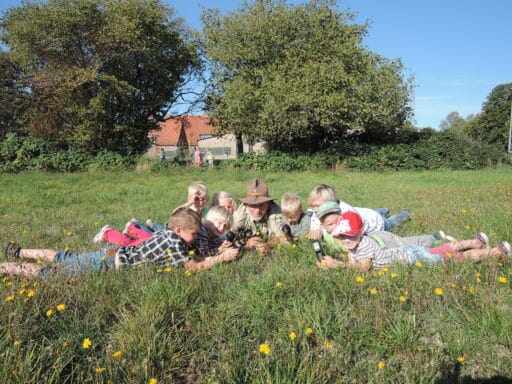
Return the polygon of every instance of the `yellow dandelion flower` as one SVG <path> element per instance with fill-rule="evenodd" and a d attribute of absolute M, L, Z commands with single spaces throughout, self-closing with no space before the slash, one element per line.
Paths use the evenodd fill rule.
<path fill-rule="evenodd" d="M 39 259 L 35 261 L 36 265 L 43 265 L 44 264 L 43 260 Z"/>
<path fill-rule="evenodd" d="M 305 332 L 308 336 L 309 335 L 313 333 L 313 329 L 311 327 L 307 327 L 309 328 L 306 328 Z"/>
<path fill-rule="evenodd" d="M 416 261 L 415 266 L 419 268 L 423 267 L 423 263 L 421 262 L 417 262 Z"/>
<path fill-rule="evenodd" d="M 498 282 L 501 283 L 506 283 L 508 282 L 508 278 L 504 277 L 505 276 L 501 276 L 499 277 L 498 278 Z"/>
<path fill-rule="evenodd" d="M 385 272 L 388 272 L 389 270 L 389 268 L 388 267 L 384 267 L 381 269 Z"/>
<path fill-rule="evenodd" d="M 400 302 L 404 302 L 408 300 L 407 299 L 405 296 L 400 296 L 399 299 Z"/>
<path fill-rule="evenodd" d="M 467 225 L 465 227 L 467 230 L 471 230 L 471 227 L 468 225 Z"/>
<path fill-rule="evenodd" d="M 291 332 L 289 335 L 290 340 L 295 340 L 297 336 L 298 335 L 294 332 Z"/>
<path fill-rule="evenodd" d="M 82 346 L 83 349 L 88 349 L 92 344 L 91 340 L 89 338 L 85 338 L 83 341 Z"/>
<path fill-rule="evenodd" d="M 265 343 L 261 343 L 259 347 L 259 352 L 265 355 L 269 355 L 271 351 L 269 344 Z"/>
<path fill-rule="evenodd" d="M 53 314 L 54 313 L 52 309 L 48 309 L 46 312 L 46 316 L 49 317 L 51 317 Z"/>
<path fill-rule="evenodd" d="M 68 347 L 69 346 L 69 342 L 67 341 L 63 341 L 62 346 L 64 347 Z"/>
<path fill-rule="evenodd" d="M 498 262 L 497 264 L 499 267 L 503 267 L 504 264 L 502 262 Z"/>
<path fill-rule="evenodd" d="M 282 283 L 280 282 L 276 282 L 275 286 L 278 288 L 282 286 Z"/>
<path fill-rule="evenodd" d="M 24 295 L 26 291 L 26 289 L 22 288 L 24 289 L 19 290 L 18 293 L 20 296 Z"/>
<path fill-rule="evenodd" d="M 60 312 L 65 310 L 66 309 L 66 305 L 64 304 L 60 304 L 56 306 L 56 309 Z"/>
<path fill-rule="evenodd" d="M 296 244 L 292 244 L 291 246 L 292 248 L 296 248 L 298 246 Z"/>
<path fill-rule="evenodd" d="M 393 273 L 390 274 L 391 278 L 397 278 L 398 276 L 398 274 L 393 272 Z"/>
<path fill-rule="evenodd" d="M 164 272 L 168 273 L 172 271 L 172 268 L 170 267 L 166 267 L 164 270 Z"/>
<path fill-rule="evenodd" d="M 385 273 L 385 272 L 381 270 L 381 271 L 378 272 L 378 276 L 380 276 L 380 277 L 384 275 Z"/>
<path fill-rule="evenodd" d="M 122 352 L 121 351 L 117 351 L 113 353 L 112 356 L 112 357 L 116 358 L 120 358 L 122 354 Z"/>
<path fill-rule="evenodd" d="M 15 296 L 11 295 L 6 297 L 6 301 L 14 301 L 14 297 Z"/>
<path fill-rule="evenodd" d="M 327 261 L 323 260 L 321 262 L 322 267 L 323 266 L 327 266 Z"/>
<path fill-rule="evenodd" d="M 377 366 L 379 370 L 383 370 L 386 366 L 385 362 L 383 361 L 379 361 L 377 365 Z"/>
<path fill-rule="evenodd" d="M 6 276 L 2 278 L 2 281 L 5 282 L 9 282 L 10 280 L 8 276 Z"/>
<path fill-rule="evenodd" d="M 454 283 L 450 283 L 452 284 L 450 285 L 452 289 L 454 289 L 458 286 Z"/>
<path fill-rule="evenodd" d="M 445 255 L 447 258 L 452 258 L 452 256 L 453 256 L 451 252 L 446 252 Z"/>
<path fill-rule="evenodd" d="M 149 384 L 157 384 L 157 379 L 155 378 L 151 378 L 149 382 Z"/>
<path fill-rule="evenodd" d="M 378 291 L 377 290 L 376 288 L 372 288 L 368 289 L 368 292 L 372 295 L 376 295 Z"/>
<path fill-rule="evenodd" d="M 333 343 L 330 341 L 326 341 L 324 344 L 325 349 L 330 351 L 331 350 L 333 349 Z"/>
<path fill-rule="evenodd" d="M 364 277 L 360 276 L 357 276 L 355 279 L 356 282 L 359 283 L 363 283 L 365 281 Z"/>
<path fill-rule="evenodd" d="M 434 289 L 434 292 L 435 294 L 440 296 L 443 295 L 443 291 L 442 288 L 438 287 Z"/>
<path fill-rule="evenodd" d="M 309 239 L 309 234 L 305 234 L 304 237 L 305 239 Z"/>
<path fill-rule="evenodd" d="M 169 254 L 170 254 L 174 251 L 170 248 L 169 249 L 168 248 L 166 252 Z"/>
<path fill-rule="evenodd" d="M 105 371 L 105 368 L 103 367 L 96 367 L 95 370 L 96 373 L 101 373 Z"/>
<path fill-rule="evenodd" d="M 164 271 L 161 269 L 157 269 L 156 271 L 157 273 L 161 273 Z"/>
<path fill-rule="evenodd" d="M 481 280 L 478 276 L 476 279 L 477 284 L 478 283 L 482 282 L 481 281 Z"/>
<path fill-rule="evenodd" d="M 34 281 L 32 284 L 33 287 L 38 287 L 39 286 L 39 282 L 38 281 Z"/>
<path fill-rule="evenodd" d="M 464 355 L 460 355 L 455 359 L 460 363 L 464 363 L 465 359 Z"/>
<path fill-rule="evenodd" d="M 192 272 L 188 270 L 185 271 L 185 276 L 189 277 L 192 276 Z"/>
<path fill-rule="evenodd" d="M 67 236 L 73 236 L 73 232 L 71 230 L 67 230 L 66 233 Z"/>
<path fill-rule="evenodd" d="M 409 294 L 410 293 L 406 290 L 404 290 L 403 293 L 404 296 L 408 296 Z"/>
<path fill-rule="evenodd" d="M 193 250 L 191 250 L 187 253 L 191 256 L 193 256 L 195 253 L 195 251 Z"/>
<path fill-rule="evenodd" d="M 16 339 L 13 343 L 14 347 L 19 347 L 21 345 L 21 341 L 17 340 Z"/>

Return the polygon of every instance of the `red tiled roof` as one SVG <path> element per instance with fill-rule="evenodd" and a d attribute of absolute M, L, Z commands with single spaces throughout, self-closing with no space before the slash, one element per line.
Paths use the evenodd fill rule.
<path fill-rule="evenodd" d="M 169 117 L 161 123 L 160 122 L 161 130 L 155 131 L 151 131 L 148 133 L 156 139 L 155 144 L 158 146 L 164 146 L 177 145 L 180 140 L 180 136 L 182 128 L 189 146 L 195 146 L 202 135 L 209 135 L 214 134 L 214 128 L 208 123 L 209 117 L 207 116 L 182 116 L 180 117 Z"/>

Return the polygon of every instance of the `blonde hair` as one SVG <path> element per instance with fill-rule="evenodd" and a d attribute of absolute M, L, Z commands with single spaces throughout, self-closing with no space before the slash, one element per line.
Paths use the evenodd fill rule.
<path fill-rule="evenodd" d="M 167 227 L 172 230 L 178 227 L 185 230 L 190 230 L 195 229 L 200 227 L 201 223 L 201 219 L 199 215 L 194 211 L 188 208 L 179 208 L 171 215 L 168 221 Z"/>
<path fill-rule="evenodd" d="M 220 191 L 215 193 L 214 192 L 211 203 L 211 207 L 220 205 L 220 200 L 223 199 L 231 199 L 234 209 L 238 208 L 237 207 L 236 201 L 234 197 L 228 192 L 224 191 Z"/>
<path fill-rule="evenodd" d="M 315 186 L 310 193 L 308 200 L 309 205 L 311 205 L 313 200 L 320 198 L 325 202 L 330 201 L 339 201 L 339 200 L 333 187 L 329 186 L 325 184 L 320 184 L 316 186 Z"/>
<path fill-rule="evenodd" d="M 299 214 L 303 212 L 301 200 L 298 194 L 292 192 L 288 192 L 283 194 L 281 200 L 281 209 L 282 213 L 286 216 L 291 216 Z"/>
<path fill-rule="evenodd" d="M 208 189 L 206 185 L 204 183 L 200 182 L 193 182 L 188 188 L 188 194 L 189 196 L 193 195 L 197 193 L 203 194 L 207 196 L 208 196 Z"/>
<path fill-rule="evenodd" d="M 214 206 L 209 209 L 206 215 L 205 220 L 211 222 L 217 221 L 221 221 L 226 222 L 228 226 L 227 230 L 229 230 L 233 225 L 233 216 L 225 207 L 216 205 L 218 206 Z"/>

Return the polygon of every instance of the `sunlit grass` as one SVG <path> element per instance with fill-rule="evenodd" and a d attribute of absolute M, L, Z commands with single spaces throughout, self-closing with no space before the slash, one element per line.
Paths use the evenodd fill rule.
<path fill-rule="evenodd" d="M 354 270 L 318 270 L 306 240 L 297 247 L 280 247 L 264 258 L 247 252 L 238 262 L 190 275 L 183 270 L 148 268 L 43 282 L 4 277 L 0 282 L 0 354 L 0 381 L 7 382 L 39 383 L 43 382 L 272 383 L 453 382 L 466 379 L 512 378 L 512 263 L 508 260 L 440 265 L 395 266 L 363 274 Z M 109 173 L 0 175 L 0 240 L 14 240 L 27 247 L 65 248 L 80 251 L 97 249 L 91 238 L 105 223 L 121 228 L 130 217 L 165 222 L 172 208 L 185 201 L 187 186 L 194 181 L 204 181 L 212 192 L 222 189 L 243 197 L 248 179 L 257 175 L 268 181 L 271 195 L 277 199 L 286 191 L 298 191 L 306 205 L 308 192 L 316 183 L 334 184 L 341 198 L 355 205 L 373 207 L 408 208 L 414 219 L 397 231 L 405 235 L 431 233 L 441 229 L 458 238 L 469 237 L 483 229 L 493 241 L 512 240 L 512 172 L 511 168 L 466 172 L 379 173 L 371 174 L 333 172 L 305 173 L 253 173 L 223 170 L 173 170 L 169 173 Z"/>

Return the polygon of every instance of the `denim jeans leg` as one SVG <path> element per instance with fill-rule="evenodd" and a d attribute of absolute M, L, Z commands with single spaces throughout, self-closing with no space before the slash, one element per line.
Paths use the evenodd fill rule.
<path fill-rule="evenodd" d="M 114 259 L 115 251 L 119 248 L 115 246 L 106 246 L 95 252 L 81 253 L 82 254 L 73 253 L 63 250 L 58 251 L 53 262 L 59 267 L 56 269 L 63 272 L 67 275 L 76 277 L 88 272 L 96 272 L 114 267 Z"/>
<path fill-rule="evenodd" d="M 403 210 L 398 213 L 387 218 L 384 218 L 384 230 L 386 231 L 390 231 L 396 227 L 397 225 L 401 224 L 406 221 L 410 220 L 410 215 L 408 211 L 407 210 Z"/>

